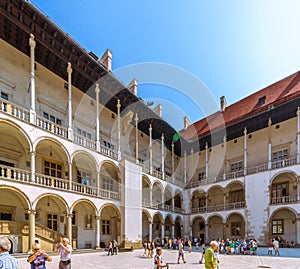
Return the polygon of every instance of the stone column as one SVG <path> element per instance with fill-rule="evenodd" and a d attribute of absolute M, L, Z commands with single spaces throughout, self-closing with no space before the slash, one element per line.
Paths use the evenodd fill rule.
<path fill-rule="evenodd" d="M 73 140 L 73 126 L 72 119 L 73 115 L 72 114 L 72 71 L 71 64 L 72 63 L 68 62 L 67 70 L 68 76 L 68 138 L 69 140 Z"/>
<path fill-rule="evenodd" d="M 161 147 L 162 161 L 162 172 L 161 170 L 162 174 L 162 178 L 164 181 L 165 177 L 165 170 L 164 163 L 165 159 L 164 152 L 164 134 L 162 133 L 161 139 L 162 147 L 161 145 L 162 149 Z"/>
<path fill-rule="evenodd" d="M 97 195 L 99 198 L 100 194 L 100 172 L 97 171 L 96 173 L 96 177 L 97 191 Z"/>
<path fill-rule="evenodd" d="M 28 253 L 31 253 L 32 251 L 32 246 L 34 245 L 35 241 L 35 217 L 36 211 L 34 210 L 28 210 L 29 225 L 29 229 L 28 244 Z"/>
<path fill-rule="evenodd" d="M 31 176 L 30 180 L 31 182 L 35 182 L 35 151 L 32 151 L 31 154 Z"/>
<path fill-rule="evenodd" d="M 72 214 L 66 214 L 66 234 L 68 239 L 69 239 L 71 246 L 73 246 L 72 241 Z"/>
<path fill-rule="evenodd" d="M 205 225 L 205 237 L 204 242 L 208 242 L 209 240 L 209 225 L 207 222 Z"/>
<path fill-rule="evenodd" d="M 187 175 L 187 154 L 185 150 L 184 152 L 184 184 L 186 187 Z"/>
<path fill-rule="evenodd" d="M 297 163 L 300 163 L 300 107 L 298 107 L 297 112 Z"/>
<path fill-rule="evenodd" d="M 118 161 L 122 160 L 121 159 L 121 137 L 120 120 L 120 110 L 121 106 L 120 101 L 118 98 L 117 105 L 117 130 L 118 128 L 117 133 L 118 133 L 117 138 L 117 142 L 118 152 L 117 150 Z"/>
<path fill-rule="evenodd" d="M 161 242 L 164 237 L 164 223 L 162 223 L 161 226 Z"/>
<path fill-rule="evenodd" d="M 245 126 L 244 131 L 244 175 L 248 174 L 247 173 L 247 129 Z"/>
<path fill-rule="evenodd" d="M 153 159 L 152 152 L 152 126 L 150 123 L 149 128 L 149 171 L 152 176 L 153 172 L 153 164 L 152 160 L 153 162 L 152 157 Z"/>
<path fill-rule="evenodd" d="M 95 90 L 96 100 L 96 149 L 99 153 L 100 151 L 100 124 L 99 107 L 99 96 L 100 90 L 99 85 L 97 82 Z"/>
<path fill-rule="evenodd" d="M 34 35 L 32 34 L 30 34 L 29 42 L 30 50 L 30 101 L 31 99 L 30 106 L 30 123 L 35 124 L 36 124 L 36 118 L 35 93 L 35 49 L 36 43 L 34 39 Z"/>
<path fill-rule="evenodd" d="M 193 236 L 193 229 L 192 231 L 193 227 L 194 226 L 190 225 L 189 236 L 189 237 L 192 242 Z"/>
<path fill-rule="evenodd" d="M 272 149 L 271 134 L 271 129 L 272 123 L 271 118 L 269 118 L 268 123 L 268 169 L 270 170 L 272 167 Z"/>
<path fill-rule="evenodd" d="M 149 222 L 149 241 L 153 240 L 152 239 L 152 222 Z"/>
<path fill-rule="evenodd" d="M 174 184 L 175 177 L 174 172 L 175 174 L 175 163 L 174 156 L 175 158 L 174 153 L 174 143 L 172 140 L 171 149 L 171 153 L 172 157 L 171 155 L 172 163 L 172 181 Z"/>
<path fill-rule="evenodd" d="M 296 244 L 299 245 L 300 245 L 300 231 L 299 233 L 300 229 L 300 218 L 298 218 L 300 217 L 296 218 L 296 223 L 297 235 Z"/>
<path fill-rule="evenodd" d="M 223 138 L 223 143 L 225 152 L 224 156 L 225 156 L 224 160 L 223 169 L 223 180 L 226 180 L 226 171 L 227 173 L 226 168 L 227 163 L 226 152 L 226 145 L 227 139 L 225 135 Z"/>
<path fill-rule="evenodd" d="M 175 209 L 175 201 L 173 196 L 172 198 L 172 209 L 173 213 Z"/>
<path fill-rule="evenodd" d="M 209 167 L 208 152 L 208 144 L 206 141 L 205 148 L 205 152 L 206 160 L 205 164 L 206 164 L 205 168 L 206 176 L 207 180 L 209 177 Z"/>
<path fill-rule="evenodd" d="M 139 143 L 138 136 L 138 115 L 136 112 L 135 117 L 135 142 L 136 146 L 134 147 L 136 148 L 135 153 L 136 164 L 140 163 L 139 162 L 139 145 L 138 141 Z"/>
<path fill-rule="evenodd" d="M 100 220 L 101 220 L 100 216 L 96 216 L 95 218 L 96 222 L 96 244 L 95 249 L 101 249 L 100 244 Z"/>
<path fill-rule="evenodd" d="M 175 234 L 175 225 L 173 222 L 171 225 L 171 237 L 174 238 Z"/>
<path fill-rule="evenodd" d="M 72 163 L 70 163 L 72 162 L 68 163 L 68 168 L 69 182 L 69 188 L 67 189 L 72 190 Z"/>

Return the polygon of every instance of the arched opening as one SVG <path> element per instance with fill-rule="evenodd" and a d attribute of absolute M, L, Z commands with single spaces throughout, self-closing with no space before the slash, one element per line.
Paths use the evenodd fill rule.
<path fill-rule="evenodd" d="M 270 218 L 269 227 L 270 225 L 270 238 L 277 238 L 279 242 L 280 242 L 282 246 L 286 246 L 292 242 L 297 243 L 297 230 L 297 218 L 295 212 L 291 209 L 287 208 L 283 208 L 274 212 Z"/>
<path fill-rule="evenodd" d="M 213 211 L 217 211 L 219 205 L 220 206 L 224 206 L 224 192 L 222 187 L 218 186 L 213 186 L 208 190 L 207 207 L 207 211 L 211 212 Z"/>
<path fill-rule="evenodd" d="M 72 188 L 78 192 L 87 193 L 91 195 L 97 195 L 96 171 L 96 164 L 94 159 L 90 156 L 83 152 L 78 152 L 78 153 L 74 155 L 72 162 L 72 173 L 73 177 Z"/>
<path fill-rule="evenodd" d="M 171 238 L 172 236 L 172 219 L 171 215 L 167 215 L 167 217 L 165 219 L 165 238 Z"/>
<path fill-rule="evenodd" d="M 152 239 L 156 242 L 160 242 L 161 238 L 161 234 L 162 222 L 163 220 L 161 215 L 162 214 L 156 213 L 153 218 L 153 226 L 152 231 L 153 231 L 152 235 Z"/>
<path fill-rule="evenodd" d="M 224 223 L 223 219 L 219 216 L 213 215 L 215 216 L 210 217 L 208 221 L 208 233 L 207 243 L 214 239 L 216 240 L 222 238 L 224 238 Z"/>
<path fill-rule="evenodd" d="M 172 211 L 172 207 L 173 205 L 172 206 L 173 197 L 171 188 L 168 187 L 168 185 L 165 189 L 164 194 L 164 209 L 167 211 Z"/>
<path fill-rule="evenodd" d="M 297 202 L 297 179 L 293 173 L 289 173 L 285 172 L 278 175 L 272 180 L 272 183 L 270 189 L 270 203 L 273 204 L 284 204 L 293 203 Z"/>
<path fill-rule="evenodd" d="M 199 239 L 196 241 L 205 242 L 206 242 L 205 233 L 205 221 L 202 217 L 198 217 L 194 219 L 192 225 L 192 237 Z"/>
<path fill-rule="evenodd" d="M 192 202 L 192 213 L 195 214 L 200 213 L 204 213 L 206 210 L 206 205 L 207 201 L 206 196 L 206 192 L 202 191 L 195 191 L 193 194 L 191 204 Z"/>
<path fill-rule="evenodd" d="M 111 204 L 107 204 L 102 208 L 100 216 L 101 220 L 100 238 L 101 238 L 102 245 L 105 244 L 105 246 L 108 246 L 109 241 L 114 240 L 116 239 L 119 243 L 121 242 L 120 231 L 120 215 L 119 211 L 116 207 Z"/>
<path fill-rule="evenodd" d="M 181 192 L 177 192 L 174 197 L 174 209 L 176 213 L 183 213 L 183 203 L 182 205 L 183 199 L 182 194 Z"/>
<path fill-rule="evenodd" d="M 105 199 L 109 198 L 110 199 L 119 200 L 120 198 L 120 186 L 119 169 L 113 164 L 109 162 L 104 162 L 106 163 L 103 163 L 100 169 L 100 186 L 102 190 L 100 192 L 100 196 Z"/>
<path fill-rule="evenodd" d="M 149 232 L 150 234 L 149 228 L 149 224 L 151 220 L 150 214 L 146 211 L 143 210 L 142 215 L 142 239 L 143 243 L 145 241 L 149 241 L 150 239 L 149 234 L 150 236 Z"/>
<path fill-rule="evenodd" d="M 175 238 L 182 238 L 183 234 L 183 226 L 182 219 L 179 217 L 178 216 L 175 220 L 174 227 L 174 234 Z"/>
<path fill-rule="evenodd" d="M 96 246 L 95 238 L 96 230 L 95 215 L 96 217 L 96 209 L 95 205 L 91 202 L 87 200 L 79 200 L 75 205 L 72 211 L 72 236 L 73 244 L 77 246 L 73 248 L 82 249 L 88 249 L 95 248 Z"/>
<path fill-rule="evenodd" d="M 233 213 L 229 215 L 227 219 L 225 232 L 226 238 L 245 238 L 245 221 L 243 216 L 239 214 Z"/>
<path fill-rule="evenodd" d="M 143 206 L 147 207 L 151 207 L 150 196 L 151 195 L 150 182 L 148 178 L 144 176 L 142 178 L 142 196 Z"/>
<path fill-rule="evenodd" d="M 152 205 L 153 207 L 158 209 L 162 209 L 162 186 L 159 182 L 155 182 L 152 189 Z"/>

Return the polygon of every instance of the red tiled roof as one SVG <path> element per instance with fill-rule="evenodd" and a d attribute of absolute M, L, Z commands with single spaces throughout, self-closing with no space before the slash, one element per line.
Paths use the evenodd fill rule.
<path fill-rule="evenodd" d="M 268 110 L 270 106 L 277 106 L 300 96 L 300 71 L 295 73 L 241 100 L 227 107 L 224 112 L 216 112 L 198 121 L 191 125 L 185 130 L 181 130 L 180 133 L 186 140 L 190 140 L 204 136 L 222 127 L 230 125 L 266 110 Z M 263 105 L 259 105 L 259 99 L 265 96 L 265 101 Z"/>

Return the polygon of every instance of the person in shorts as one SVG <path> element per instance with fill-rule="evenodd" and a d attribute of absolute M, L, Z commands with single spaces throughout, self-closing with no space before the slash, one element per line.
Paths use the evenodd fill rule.
<path fill-rule="evenodd" d="M 204 242 L 202 245 L 202 249 L 201 253 L 202 255 L 199 261 L 200 264 L 203 262 L 205 254 L 206 249 L 205 244 Z"/>
<path fill-rule="evenodd" d="M 154 269 L 166 268 L 170 268 L 169 267 L 168 263 L 164 264 L 162 261 L 162 248 L 158 247 L 157 249 L 156 247 L 156 255 L 154 257 Z"/>
<path fill-rule="evenodd" d="M 179 240 L 181 239 L 177 240 L 179 241 L 178 248 L 178 260 L 177 262 L 179 265 L 180 261 L 180 256 L 182 259 L 184 264 L 185 263 L 187 262 L 184 260 L 184 251 L 183 247 L 184 249 L 183 243 L 183 239 Z"/>

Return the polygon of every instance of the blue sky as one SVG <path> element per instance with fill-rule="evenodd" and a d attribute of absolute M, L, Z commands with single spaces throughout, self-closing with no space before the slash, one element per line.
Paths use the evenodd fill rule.
<path fill-rule="evenodd" d="M 170 65 L 191 74 L 203 84 L 203 88 L 198 90 L 189 87 L 191 94 L 186 95 L 186 89 L 176 89 L 169 85 L 165 86 L 159 85 L 155 79 L 145 84 L 143 79 L 132 74 L 140 82 L 137 94 L 145 100 L 163 104 L 163 117 L 169 121 L 177 130 L 183 127 L 183 116 L 186 115 L 194 122 L 217 109 L 220 96 L 224 95 L 229 105 L 295 72 L 300 70 L 300 36 L 299 32 L 300 20 L 299 12 L 300 8 L 300 0 L 230 0 L 226 1 L 218 0 L 205 1 L 197 0 L 184 1 L 175 0 L 171 1 L 155 0 L 150 1 L 142 0 L 112 0 L 108 1 L 96 0 L 54 0 L 50 1 L 40 0 L 30 0 L 83 47 L 88 51 L 92 51 L 100 57 L 108 47 L 113 53 L 113 70 L 118 70 L 127 66 L 142 63 L 152 62 Z M 214 104 L 209 103 L 210 109 L 203 107 L 196 99 L 202 99 L 203 91 L 207 91 L 211 94 Z M 129 77 L 123 77 L 119 72 L 115 73 L 126 85 L 129 81 Z"/>

